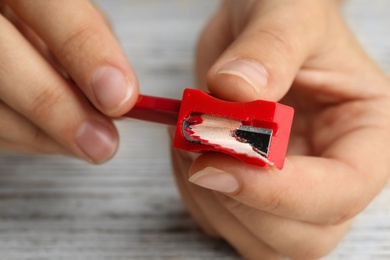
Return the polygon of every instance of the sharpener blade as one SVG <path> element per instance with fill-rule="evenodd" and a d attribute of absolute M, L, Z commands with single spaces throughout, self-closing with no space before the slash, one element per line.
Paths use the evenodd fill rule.
<path fill-rule="evenodd" d="M 242 142 L 247 143 L 252 146 L 255 151 L 265 156 L 267 156 L 269 151 L 269 147 L 271 142 L 272 134 L 272 129 L 262 128 L 251 126 L 241 126 L 236 130 L 235 130 L 233 134 L 236 138 L 237 140 Z"/>

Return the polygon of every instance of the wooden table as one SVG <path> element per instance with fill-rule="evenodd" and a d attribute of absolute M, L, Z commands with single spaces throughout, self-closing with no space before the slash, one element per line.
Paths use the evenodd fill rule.
<path fill-rule="evenodd" d="M 101 166 L 93 166 L 77 160 L 62 157 L 17 155 L 5 152 L 0 152 L 0 259 L 209 259 L 239 259 L 236 253 L 223 241 L 208 238 L 198 230 L 182 205 L 172 177 L 166 128 L 157 125 L 129 120 L 118 122 L 121 139 L 121 147 L 116 157 L 110 162 Z M 217 5 L 217 1 L 201 0 L 116 0 L 98 0 L 111 18 L 117 34 L 139 77 L 143 93 L 178 98 L 183 88 L 193 86 L 192 69 L 193 51 L 197 36 L 206 20 Z M 327 259 L 390 259 L 390 188 L 389 185 L 356 220 L 351 230 L 339 246 Z M 386 71 L 390 73 L 390 4 L 388 0 L 352 0 L 345 10 L 346 17 L 361 41 L 370 53 Z"/>

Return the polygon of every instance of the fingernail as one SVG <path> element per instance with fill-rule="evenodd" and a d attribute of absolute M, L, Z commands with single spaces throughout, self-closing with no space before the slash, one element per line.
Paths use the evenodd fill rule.
<path fill-rule="evenodd" d="M 233 193 L 239 190 L 240 185 L 238 181 L 234 175 L 225 172 L 211 167 L 207 167 L 193 175 L 189 179 L 189 181 L 199 186 L 209 189 L 225 193 Z"/>
<path fill-rule="evenodd" d="M 116 150 L 117 142 L 115 134 L 106 126 L 102 124 L 95 121 L 87 121 L 82 124 L 79 128 L 76 134 L 76 142 L 84 153 L 94 162 L 97 163 L 104 162 L 112 156 Z"/>
<path fill-rule="evenodd" d="M 257 62 L 252 60 L 238 59 L 239 60 L 234 60 L 227 63 L 216 73 L 219 74 L 225 74 L 237 76 L 245 81 L 252 86 L 256 93 L 263 92 L 268 83 L 268 74 L 262 65 Z"/>
<path fill-rule="evenodd" d="M 129 99 L 133 91 L 133 87 L 123 73 L 119 70 L 113 67 L 109 66 L 103 66 L 96 70 L 92 77 L 92 88 L 95 96 L 100 105 L 103 107 L 108 114 L 112 114 L 121 108 Z"/>

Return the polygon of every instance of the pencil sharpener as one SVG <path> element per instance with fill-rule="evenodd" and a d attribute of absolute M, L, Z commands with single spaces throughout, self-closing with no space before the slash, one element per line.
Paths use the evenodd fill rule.
<path fill-rule="evenodd" d="M 175 133 L 174 144 L 175 148 L 192 152 L 214 151 L 226 153 L 246 163 L 262 167 L 273 166 L 279 169 L 283 168 L 285 158 L 290 134 L 294 111 L 291 107 L 274 102 L 259 100 L 248 102 L 233 102 L 220 100 L 200 90 L 192 89 L 185 89 L 182 100 Z"/>

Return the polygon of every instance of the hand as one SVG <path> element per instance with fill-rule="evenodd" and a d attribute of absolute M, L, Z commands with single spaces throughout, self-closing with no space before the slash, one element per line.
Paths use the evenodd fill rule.
<path fill-rule="evenodd" d="M 95 163 L 100 163 L 110 158 L 117 148 L 118 135 L 110 117 L 118 117 L 130 109 L 136 101 L 138 92 L 138 84 L 134 73 L 111 31 L 106 19 L 89 1 L 52 1 L 4 0 L 1 7 L 0 24 L 1 31 L 0 42 L 0 148 L 22 152 L 41 153 L 57 153 L 73 155 Z"/>
<path fill-rule="evenodd" d="M 251 166 L 222 154 L 204 153 L 198 157 L 174 150 L 173 155 L 175 174 L 184 202 L 195 219 L 207 233 L 224 238 L 246 259 L 278 259 L 282 256 L 297 259 L 314 259 L 328 254 L 344 235 L 354 217 L 366 207 L 388 181 L 390 170 L 390 154 L 387 147 L 390 142 L 390 82 L 361 48 L 347 27 L 340 14 L 337 1 L 286 0 L 238 1 L 226 0 L 207 26 L 200 39 L 196 63 L 198 83 L 203 89 L 207 86 L 212 94 L 222 99 L 236 101 L 248 101 L 256 99 L 279 101 L 295 107 L 295 115 L 288 153 L 283 170 L 277 173 L 270 169 Z"/>

